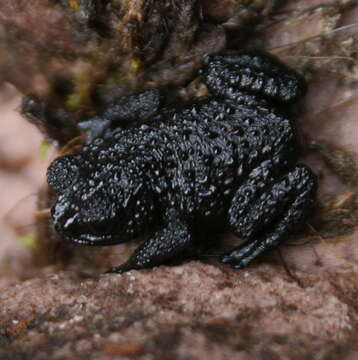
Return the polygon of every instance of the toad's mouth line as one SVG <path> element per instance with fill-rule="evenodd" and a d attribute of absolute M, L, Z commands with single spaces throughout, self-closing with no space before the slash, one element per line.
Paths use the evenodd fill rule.
<path fill-rule="evenodd" d="M 121 244 L 128 240 L 124 240 L 124 237 L 122 236 L 110 234 L 102 235 L 96 235 L 88 233 L 79 234 L 74 236 L 70 235 L 65 232 L 61 232 L 61 236 L 64 240 L 78 245 L 91 246 L 101 246 Z"/>

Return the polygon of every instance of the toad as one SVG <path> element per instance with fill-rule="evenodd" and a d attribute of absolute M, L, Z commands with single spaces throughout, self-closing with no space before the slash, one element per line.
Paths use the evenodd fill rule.
<path fill-rule="evenodd" d="M 120 273 L 133 269 L 149 268 L 175 260 L 199 256 L 208 247 L 209 239 L 221 232 L 231 232 L 246 241 L 222 256 L 221 261 L 236 269 L 243 268 L 264 252 L 277 246 L 304 225 L 313 208 L 316 194 L 316 177 L 308 167 L 298 162 L 299 148 L 295 125 L 290 115 L 290 107 L 305 94 L 306 86 L 301 76 L 271 55 L 255 51 L 233 54 L 219 54 L 207 56 L 199 72 L 210 92 L 210 96 L 194 100 L 175 107 L 165 106 L 163 91 L 156 89 L 121 97 L 93 118 L 80 122 L 78 126 L 86 136 L 86 142 L 77 154 L 56 158 L 48 169 L 48 183 L 57 196 L 51 212 L 55 228 L 64 239 L 77 244 L 99 246 L 121 244 L 144 234 L 149 234 L 149 238 L 138 247 L 126 263 L 112 268 L 109 272 Z"/>

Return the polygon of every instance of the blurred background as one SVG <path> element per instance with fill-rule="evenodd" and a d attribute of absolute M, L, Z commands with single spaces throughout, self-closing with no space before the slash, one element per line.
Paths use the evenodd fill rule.
<path fill-rule="evenodd" d="M 0 139 L 0 187 L 1 191 L 0 204 L 0 287 L 11 281 L 13 277 L 26 267 L 31 271 L 32 266 L 31 257 L 32 240 L 35 233 L 35 218 L 34 213 L 37 208 L 37 195 L 40 188 L 45 183 L 45 176 L 50 154 L 41 156 L 41 145 L 44 140 L 38 129 L 26 121 L 19 113 L 22 95 L 10 84 L 6 83 L 0 87 L 0 112 L 1 116 Z"/>

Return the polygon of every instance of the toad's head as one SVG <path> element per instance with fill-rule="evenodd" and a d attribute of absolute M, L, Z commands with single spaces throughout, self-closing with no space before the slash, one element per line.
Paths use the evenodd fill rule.
<path fill-rule="evenodd" d="M 47 178 L 50 188 L 55 192 L 56 200 L 51 209 L 51 213 L 55 229 L 65 239 L 79 244 L 90 245 L 110 245 L 124 242 L 136 237 L 146 231 L 147 227 L 151 224 L 154 205 L 151 197 L 146 190 L 141 174 L 128 167 L 125 161 L 114 164 L 96 159 L 89 159 L 80 154 L 63 156 L 55 159 L 49 167 L 47 173 Z"/>

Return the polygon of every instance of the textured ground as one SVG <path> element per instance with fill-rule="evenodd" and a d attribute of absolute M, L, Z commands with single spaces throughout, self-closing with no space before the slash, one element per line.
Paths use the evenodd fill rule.
<path fill-rule="evenodd" d="M 243 271 L 233 271 L 208 257 L 208 261 L 193 261 L 180 265 L 118 275 L 97 275 L 110 264 L 119 264 L 130 249 L 120 246 L 113 249 L 81 249 L 65 269 L 60 265 L 35 268 L 32 261 L 33 252 L 19 241 L 19 235 L 30 234 L 34 227 L 33 211 L 37 196 L 32 196 L 43 182 L 47 162 L 38 158 L 41 136 L 18 116 L 19 94 L 7 85 L 1 90 L 0 169 L 0 183 L 2 191 L 0 205 L 0 359 L 179 359 L 183 360 L 210 359 L 337 359 L 352 360 L 358 357 L 357 337 L 358 333 L 358 265 L 357 188 L 358 86 L 357 43 L 352 34 L 357 34 L 358 27 L 344 27 L 358 21 L 358 7 L 342 7 L 344 1 L 291 1 L 272 19 L 272 25 L 259 32 L 253 41 L 257 45 L 264 44 L 305 74 L 311 85 L 303 105 L 304 109 L 298 120 L 306 143 L 305 161 L 309 163 L 320 177 L 319 203 L 323 205 L 318 217 L 312 220 L 313 228 L 302 236 L 281 247 L 281 254 L 291 273 L 286 271 L 277 250 Z M 219 17 L 220 9 L 211 10 Z M 325 32 L 325 37 L 314 37 Z M 238 240 L 226 239 L 232 243 Z"/>
<path fill-rule="evenodd" d="M 118 276 L 102 276 L 98 278 L 87 278 L 71 272 L 57 272 L 24 282 L 20 286 L 8 288 L 0 296 L 1 306 L 0 359 L 111 359 L 241 359 L 354 359 L 357 353 L 356 331 L 358 323 L 356 301 L 356 288 L 352 283 L 358 281 L 357 273 L 352 271 L 341 272 L 325 271 L 319 274 L 297 274 L 302 282 L 301 287 L 285 273 L 281 266 L 262 265 L 238 272 L 198 262 L 192 262 L 178 267 L 162 267 L 149 271 L 133 272 Z"/>

